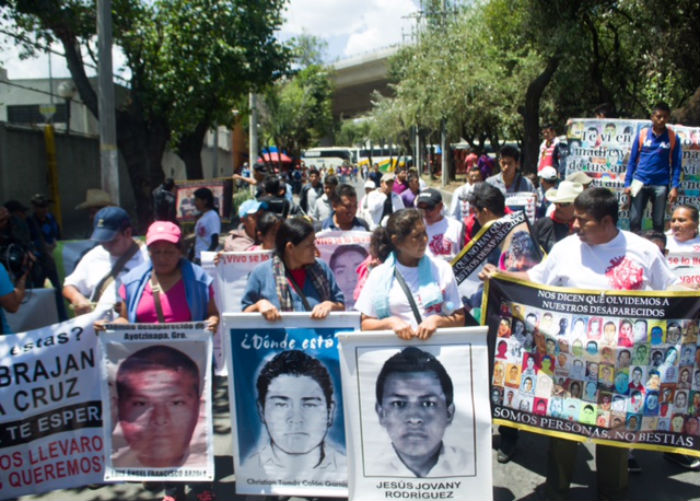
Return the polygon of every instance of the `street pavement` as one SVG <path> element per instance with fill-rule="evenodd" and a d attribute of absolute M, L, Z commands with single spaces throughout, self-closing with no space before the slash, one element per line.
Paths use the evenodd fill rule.
<path fill-rule="evenodd" d="M 547 437 L 528 433 L 520 433 L 517 453 L 510 463 L 503 465 L 496 462 L 496 449 L 499 439 L 497 432 L 494 436 L 492 453 L 494 486 L 493 493 L 494 501 L 534 501 L 540 499 L 535 492 L 536 487 L 543 483 L 546 470 Z M 664 460 L 661 453 L 638 450 L 635 454 L 642 468 L 642 474 L 630 475 L 629 499 L 644 501 L 700 501 L 700 472 L 690 472 Z M 236 495 L 232 458 L 231 426 L 229 415 L 227 382 L 225 378 L 217 377 L 214 401 L 214 442 L 216 479 L 214 488 L 218 501 L 263 501 L 262 497 Z M 44 494 L 20 497 L 21 501 L 37 500 L 54 501 L 109 501 L 154 500 L 162 499 L 162 491 L 152 492 L 145 489 L 140 482 L 111 484 L 95 489 L 84 488 L 52 491 Z M 570 494 L 571 501 L 596 499 L 594 445 L 580 445 L 576 472 Z M 283 498 L 269 497 L 266 501 L 279 500 Z M 191 494 L 188 499 L 195 500 Z M 300 501 L 293 497 L 291 501 Z"/>

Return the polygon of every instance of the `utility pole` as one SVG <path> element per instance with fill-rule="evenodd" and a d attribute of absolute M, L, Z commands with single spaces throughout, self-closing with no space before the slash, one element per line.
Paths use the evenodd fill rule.
<path fill-rule="evenodd" d="M 253 167 L 257 160 L 258 150 L 258 145 L 257 126 L 258 122 L 257 101 L 257 97 L 255 93 L 251 92 L 249 95 L 249 106 L 250 110 L 249 125 L 249 167 L 253 173 Z"/>
<path fill-rule="evenodd" d="M 118 206 L 120 205 L 119 186 L 118 157 L 116 134 L 115 103 L 111 53 L 112 45 L 112 33 L 111 0 L 97 0 L 98 63 L 98 106 L 100 145 L 101 184 L 103 190 L 109 193 L 111 200 Z"/>

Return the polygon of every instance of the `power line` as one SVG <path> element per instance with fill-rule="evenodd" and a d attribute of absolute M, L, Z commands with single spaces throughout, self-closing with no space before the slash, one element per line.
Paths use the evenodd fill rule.
<path fill-rule="evenodd" d="M 57 94 L 52 92 L 23 85 L 13 82 L 9 80 L 0 79 L 0 83 L 30 91 L 47 95 L 57 97 L 62 100 L 64 100 L 64 98 Z"/>
<path fill-rule="evenodd" d="M 0 33 L 1 33 L 14 38 L 22 42 L 43 50 L 48 53 L 56 55 L 62 58 L 65 58 L 65 53 L 54 50 L 49 46 L 32 40 L 25 36 L 14 33 L 3 28 L 0 28 Z M 82 60 L 82 64 L 87 67 L 97 70 L 98 66 L 87 61 Z M 112 75 L 115 79 L 127 84 L 130 82 L 126 79 L 117 74 Z"/>

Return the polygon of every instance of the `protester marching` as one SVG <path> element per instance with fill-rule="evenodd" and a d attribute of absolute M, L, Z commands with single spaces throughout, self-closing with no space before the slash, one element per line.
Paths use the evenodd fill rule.
<path fill-rule="evenodd" d="M 548 437 L 544 483 L 535 490 L 538 499 L 569 499 L 580 470 L 576 458 L 581 442 L 595 443 L 597 499 L 627 499 L 638 465 L 634 450 L 652 451 L 680 470 L 700 471 L 700 246 L 697 192 L 700 157 L 684 153 L 700 149 L 698 129 L 668 124 L 668 107 L 661 102 L 651 110 L 651 120 L 570 119 L 566 139 L 556 137 L 552 125 L 545 126 L 537 165 L 524 165 L 520 149 L 508 143 L 496 154 L 499 170 L 484 177 L 473 154 L 464 184 L 451 193 L 425 182 L 416 168 L 374 169 L 359 181 L 349 163 L 333 174 L 322 168 L 300 166 L 297 177 L 256 163 L 252 176 L 234 175 L 246 188 L 233 190 L 231 179 L 183 183 L 169 179 L 154 191 L 154 220 L 141 238 L 128 211 L 107 202 L 95 212 L 89 241 L 76 244 L 72 255 L 48 209 L 53 201 L 40 194 L 31 199 L 34 216 L 17 200 L 0 207 L 0 325 L 3 338 L 0 366 L 0 499 L 106 483 L 136 482 L 135 491 L 169 501 L 215 499 L 220 476 L 214 457 L 215 382 L 226 376 L 236 494 L 275 497 L 375 499 L 492 499 L 499 472 L 512 460 L 536 454 L 522 445 L 536 434 Z M 66 299 L 70 320 L 56 306 L 37 329 L 12 329 L 13 314 L 42 317 L 43 304 L 24 300 L 48 281 Z M 495 469 L 491 460 L 491 430 L 499 434 Z M 535 186 L 525 174 L 536 171 Z"/>

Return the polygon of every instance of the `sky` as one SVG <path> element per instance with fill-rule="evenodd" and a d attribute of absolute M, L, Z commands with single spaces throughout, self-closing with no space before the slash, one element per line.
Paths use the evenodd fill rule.
<path fill-rule="evenodd" d="M 418 0 L 290 0 L 284 16 L 286 20 L 279 34 L 281 41 L 303 33 L 314 35 L 326 41 L 328 45 L 325 55 L 326 62 L 333 62 L 337 60 L 383 48 L 402 41 L 402 33 L 410 33 L 411 27 L 416 21 L 410 16 L 417 12 L 419 7 Z M 0 53 L 0 65 L 6 69 L 10 79 L 36 78 L 47 78 L 49 74 L 49 57 L 43 54 L 39 58 L 21 61 L 18 56 L 19 51 L 15 47 L 2 44 L 3 49 Z M 65 64 L 60 56 L 54 55 L 51 58 L 51 72 L 54 78 L 68 78 L 69 73 Z M 124 60 L 119 50 L 115 48 L 113 58 L 115 69 L 122 65 Z M 56 47 L 57 52 L 61 52 L 60 47 Z"/>

